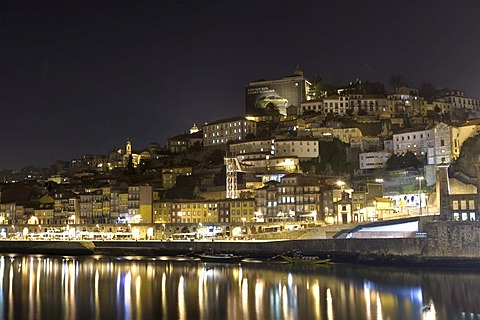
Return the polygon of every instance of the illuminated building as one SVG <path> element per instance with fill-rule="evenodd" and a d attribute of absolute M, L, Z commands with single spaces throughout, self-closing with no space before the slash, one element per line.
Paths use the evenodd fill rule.
<path fill-rule="evenodd" d="M 293 74 L 294 75 L 272 80 L 259 80 L 251 82 L 247 85 L 245 93 L 246 95 L 246 115 L 252 115 L 265 114 L 265 109 L 271 106 L 276 107 L 281 114 L 285 115 L 287 114 L 286 109 L 291 105 L 299 107 L 302 102 L 307 101 L 307 94 L 311 84 L 305 77 L 302 71 L 297 67 Z"/>
<path fill-rule="evenodd" d="M 170 189 L 176 186 L 176 178 L 179 176 L 188 176 L 192 174 L 192 167 L 188 166 L 189 167 L 180 167 L 162 168 L 162 184 L 164 189 Z"/>
<path fill-rule="evenodd" d="M 202 146 L 203 142 L 203 133 L 200 131 L 196 131 L 191 129 L 191 133 L 181 134 L 171 137 L 167 139 L 167 148 L 169 152 L 175 154 L 180 153 L 186 151 L 190 147 L 195 145 Z"/>
<path fill-rule="evenodd" d="M 387 95 L 387 104 L 389 112 L 398 116 L 402 116 L 402 115 L 411 117 L 421 115 L 424 103 L 423 98 L 420 98 L 418 94 L 418 90 L 416 89 L 405 87 L 397 88 L 395 92 Z"/>
<path fill-rule="evenodd" d="M 128 186 L 128 209 L 129 217 L 139 222 L 146 223 L 153 223 L 153 191 L 152 186 L 144 185 L 137 186 Z M 140 216 L 136 219 L 134 218 Z"/>
<path fill-rule="evenodd" d="M 319 156 L 319 144 L 318 139 L 308 138 L 299 138 L 297 139 L 276 139 L 274 143 L 275 156 L 280 157 L 288 157 L 295 156 L 302 160 L 316 158 Z"/>
<path fill-rule="evenodd" d="M 320 195 L 320 190 L 322 183 L 317 177 L 304 175 L 297 173 L 293 173 L 284 176 L 278 186 L 277 216 L 292 218 L 298 220 L 304 217 L 309 217 L 314 214 L 313 220 L 318 220 L 317 214 L 320 210 L 321 200 Z"/>
<path fill-rule="evenodd" d="M 379 152 L 375 152 L 359 153 L 359 168 L 363 173 L 367 173 L 372 170 L 386 168 L 387 161 L 391 156 L 391 152 L 380 151 Z"/>
<path fill-rule="evenodd" d="M 54 224 L 62 224 L 73 223 L 73 221 L 70 222 L 72 216 L 74 216 L 78 213 L 79 207 L 79 200 L 77 194 L 69 191 L 64 191 L 60 193 L 55 193 L 53 197 L 54 199 Z"/>
<path fill-rule="evenodd" d="M 203 126 L 203 143 L 205 147 L 221 144 L 225 144 L 230 141 L 239 141 L 244 140 L 248 135 L 255 136 L 257 131 L 257 123 L 244 117 L 232 117 L 234 118 L 223 119 L 208 123 Z"/>

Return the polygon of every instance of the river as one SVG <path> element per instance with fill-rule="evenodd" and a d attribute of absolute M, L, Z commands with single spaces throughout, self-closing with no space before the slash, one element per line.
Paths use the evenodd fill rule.
<path fill-rule="evenodd" d="M 0 318 L 5 319 L 228 319 L 346 319 L 480 319 L 480 272 L 469 270 L 438 270 L 374 267 L 346 264 L 337 264 L 313 266 L 299 266 L 281 263 L 265 263 L 254 261 L 231 264 L 206 263 L 187 258 L 91 257 L 70 257 L 19 255 L 0 255 L 0 273 L 4 279 L 0 282 Z"/>

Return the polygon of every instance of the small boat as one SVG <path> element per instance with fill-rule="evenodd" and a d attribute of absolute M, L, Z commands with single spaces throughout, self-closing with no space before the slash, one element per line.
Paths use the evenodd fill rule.
<path fill-rule="evenodd" d="M 330 260 L 332 259 L 321 259 L 317 256 L 311 256 L 299 255 L 291 256 L 281 255 L 280 257 L 287 261 L 287 262 L 295 264 L 309 265 L 322 264 L 326 264 L 332 261 Z"/>
<path fill-rule="evenodd" d="M 206 262 L 220 262 L 224 263 L 233 262 L 239 262 L 247 257 L 248 256 L 236 255 L 228 253 L 214 253 L 210 254 L 204 253 L 200 253 L 202 254 L 196 254 L 197 257 Z"/>

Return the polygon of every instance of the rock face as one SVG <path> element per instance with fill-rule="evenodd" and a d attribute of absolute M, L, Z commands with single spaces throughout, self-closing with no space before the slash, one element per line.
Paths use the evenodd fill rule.
<path fill-rule="evenodd" d="M 469 179 L 472 183 L 476 178 L 476 169 L 474 164 L 478 163 L 480 159 L 480 135 L 469 138 L 465 141 L 462 146 L 461 151 L 459 158 L 452 163 L 450 167 L 450 175 L 461 179 L 462 176 Z"/>

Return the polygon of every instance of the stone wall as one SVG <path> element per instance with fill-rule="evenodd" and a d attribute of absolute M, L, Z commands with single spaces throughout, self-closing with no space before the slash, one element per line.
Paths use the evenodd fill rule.
<path fill-rule="evenodd" d="M 438 221 L 434 222 L 425 223 L 423 227 L 428 237 L 428 246 L 426 249 L 425 254 L 430 256 L 451 257 L 457 257 L 480 258 L 480 221 L 448 221 L 442 222 Z"/>
<path fill-rule="evenodd" d="M 69 255 L 84 254 L 129 255 L 159 256 L 166 255 L 186 255 L 196 252 L 203 252 L 212 250 L 218 253 L 235 253 L 249 256 L 253 258 L 271 258 L 280 254 L 298 250 L 307 255 L 316 255 L 323 258 L 329 257 L 338 262 L 347 262 L 400 264 L 409 265 L 443 266 L 447 264 L 469 266 L 480 265 L 480 222 L 436 221 L 422 223 L 423 231 L 427 234 L 427 238 L 383 238 L 361 239 L 298 239 L 294 240 L 218 241 L 80 241 L 0 241 L 0 252 L 7 253 L 36 253 Z M 291 233 L 303 232 L 305 230 L 298 230 Z"/>

